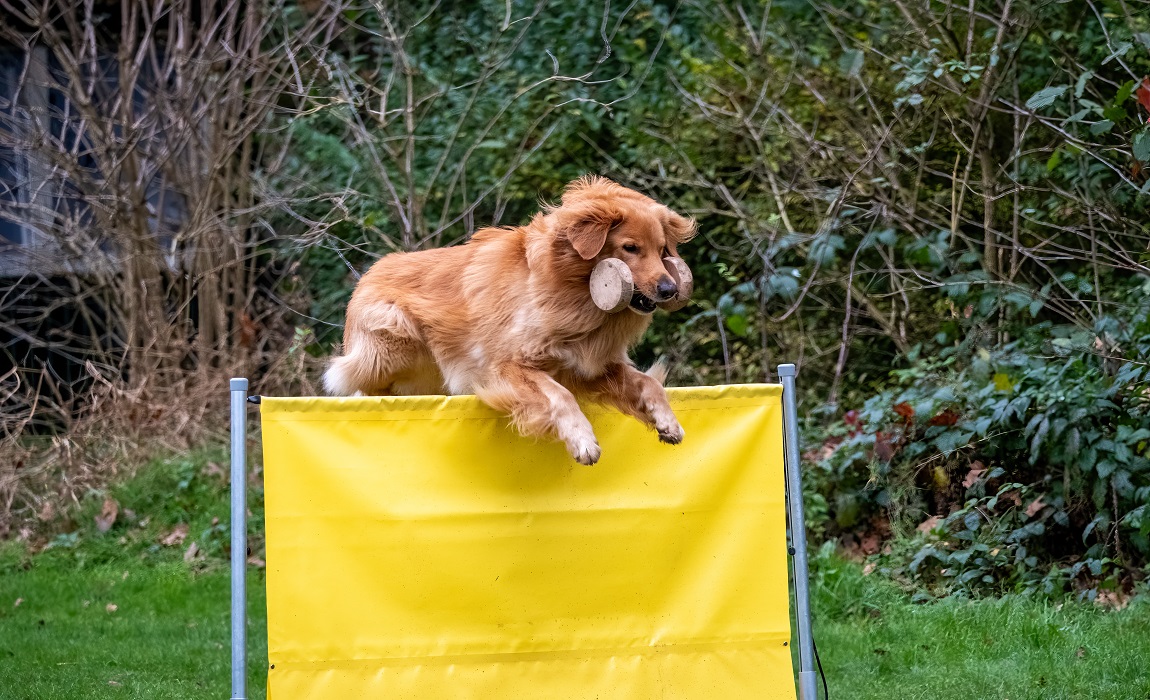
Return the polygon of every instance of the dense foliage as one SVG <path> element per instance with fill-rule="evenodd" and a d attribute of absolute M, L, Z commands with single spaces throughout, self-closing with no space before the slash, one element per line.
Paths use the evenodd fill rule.
<path fill-rule="evenodd" d="M 770 380 L 772 363 L 793 359 L 803 366 L 814 527 L 898 578 L 925 583 L 935 592 L 1130 589 L 1150 558 L 1150 416 L 1144 378 L 1150 357 L 1146 163 L 1150 160 L 1150 17 L 1142 4 L 1118 2 L 883 3 L 791 0 L 670 4 L 641 0 L 622 6 L 486 4 L 474 8 L 410 5 L 389 14 L 355 13 L 302 100 L 307 109 L 270 141 L 285 149 L 287 167 L 268 175 L 268 187 L 299 202 L 295 240 L 304 252 L 301 285 L 312 289 L 310 316 L 336 319 L 359 270 L 382 252 L 456 242 L 481 225 L 519 223 L 577 173 L 595 171 L 637 187 L 698 218 L 702 234 L 685 252 L 699 280 L 696 302 L 681 313 L 659 319 L 638 357 L 668 356 L 677 383 Z M 319 325 L 320 351 L 335 339 L 334 327 Z"/>

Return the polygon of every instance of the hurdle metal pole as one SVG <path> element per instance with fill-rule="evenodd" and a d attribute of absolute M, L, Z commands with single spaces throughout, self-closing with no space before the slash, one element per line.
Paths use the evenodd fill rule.
<path fill-rule="evenodd" d="M 248 382 L 247 378 L 232 378 L 230 382 L 231 408 L 231 458 L 230 481 L 231 509 L 231 640 L 232 700 L 246 700 L 246 606 L 245 571 L 247 556 L 246 517 L 246 405 Z"/>
<path fill-rule="evenodd" d="M 799 665 L 798 684 L 800 700 L 816 700 L 817 692 L 810 608 L 808 560 L 800 466 L 800 459 L 796 388 L 796 366 L 792 364 L 780 364 L 777 369 L 783 388 L 783 416 L 785 443 L 786 492 L 788 505 L 795 586 L 795 600 Z"/>

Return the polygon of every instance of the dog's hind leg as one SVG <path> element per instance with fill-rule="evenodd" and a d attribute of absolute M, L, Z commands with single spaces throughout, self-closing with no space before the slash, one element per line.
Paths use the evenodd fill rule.
<path fill-rule="evenodd" d="M 589 465 L 598 461 L 601 450 L 590 423 L 581 410 L 574 396 L 553 378 L 543 371 L 512 364 L 497 367 L 476 389 L 477 396 L 490 406 L 508 414 L 517 430 L 525 436 L 548 437 L 554 436 L 563 441 L 570 455 L 579 463 Z"/>
<path fill-rule="evenodd" d="M 434 364 L 426 347 L 419 338 L 416 328 L 402 310 L 390 303 L 376 303 L 359 308 L 354 316 L 349 317 L 345 340 L 344 356 L 333 358 L 324 375 L 324 386 L 327 394 L 347 396 L 358 394 L 370 395 L 400 393 L 416 377 L 426 374 L 426 366 Z"/>

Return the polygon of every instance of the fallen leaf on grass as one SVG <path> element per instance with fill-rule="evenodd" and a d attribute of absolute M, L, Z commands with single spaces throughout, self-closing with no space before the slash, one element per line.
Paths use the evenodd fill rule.
<path fill-rule="evenodd" d="M 114 680 L 109 680 L 108 682 L 108 686 L 119 687 L 123 685 L 119 682 Z"/>
<path fill-rule="evenodd" d="M 1081 659 L 1085 657 L 1085 655 L 1086 651 L 1084 647 L 1079 647 L 1076 652 L 1076 657 Z"/>
<path fill-rule="evenodd" d="M 185 522 L 178 525 L 169 533 L 160 540 L 160 543 L 165 546 L 175 546 L 181 544 L 187 537 L 189 531 L 189 527 Z"/>
<path fill-rule="evenodd" d="M 875 569 L 877 565 L 873 562 L 868 562 L 864 567 L 862 572 L 864 576 L 869 576 Z"/>
<path fill-rule="evenodd" d="M 24 601 L 25 600 L 21 597 L 16 599 L 13 605 L 13 608 L 19 607 Z"/>
<path fill-rule="evenodd" d="M 98 530 L 102 533 L 106 532 L 111 529 L 116 520 L 119 510 L 119 505 L 113 498 L 105 498 L 101 511 L 94 519 Z"/>
<path fill-rule="evenodd" d="M 110 603 L 105 606 L 106 612 L 111 613 L 115 613 L 118 609 L 118 604 Z"/>
<path fill-rule="evenodd" d="M 1129 604 L 1130 597 L 1121 591 L 1107 590 L 1100 590 L 1094 602 L 1098 606 L 1110 608 L 1116 610 L 1121 610 Z"/>
<path fill-rule="evenodd" d="M 193 541 L 185 551 L 183 555 L 183 560 L 188 563 L 189 563 L 199 558 L 200 550 L 196 542 Z"/>

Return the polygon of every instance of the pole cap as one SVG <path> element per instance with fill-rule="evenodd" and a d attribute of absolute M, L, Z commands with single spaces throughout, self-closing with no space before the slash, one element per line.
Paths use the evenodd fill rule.
<path fill-rule="evenodd" d="M 777 368 L 777 372 L 780 377 L 793 377 L 797 375 L 796 365 L 788 363 L 789 364 L 780 364 Z"/>
<path fill-rule="evenodd" d="M 230 381 L 230 391 L 247 391 L 248 387 L 248 378 L 232 378 Z"/>

